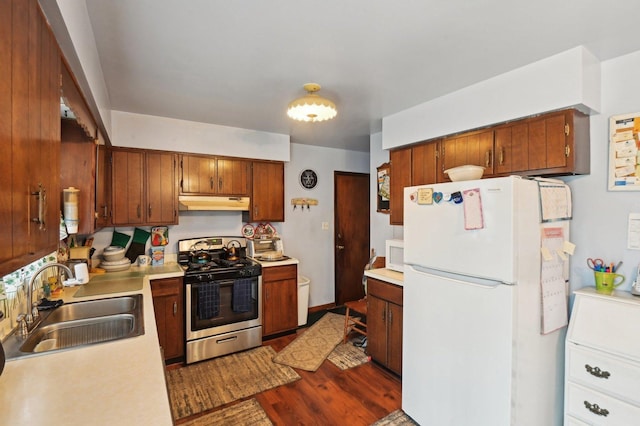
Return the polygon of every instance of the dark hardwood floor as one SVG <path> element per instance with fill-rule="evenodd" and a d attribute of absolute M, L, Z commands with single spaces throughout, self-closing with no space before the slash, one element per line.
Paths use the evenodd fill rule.
<path fill-rule="evenodd" d="M 330 362 L 326 360 L 316 372 L 297 370 L 301 380 L 254 395 L 274 425 L 337 425 L 364 426 L 369 425 L 401 407 L 401 379 L 373 362 L 343 371 Z M 297 334 L 292 334 L 263 342 L 263 346 L 270 345 L 277 353 L 296 338 Z M 227 407 L 223 406 L 200 414 L 203 415 Z M 190 417 L 177 422 L 178 425 L 195 417 Z"/>

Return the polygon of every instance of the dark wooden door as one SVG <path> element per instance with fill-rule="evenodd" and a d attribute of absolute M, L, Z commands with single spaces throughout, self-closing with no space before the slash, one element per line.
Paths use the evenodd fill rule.
<path fill-rule="evenodd" d="M 362 281 L 364 268 L 369 259 L 370 216 L 370 174 L 339 172 L 334 172 L 334 210 L 335 214 L 334 245 L 335 280 L 335 292 L 336 304 L 341 305 L 348 301 L 358 300 L 364 296 L 364 287 Z"/>

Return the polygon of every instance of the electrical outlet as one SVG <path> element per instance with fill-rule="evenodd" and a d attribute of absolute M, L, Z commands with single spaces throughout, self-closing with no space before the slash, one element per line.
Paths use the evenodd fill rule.
<path fill-rule="evenodd" d="M 327 222 L 322 222 L 321 225 L 322 230 L 329 230 L 329 223 Z"/>

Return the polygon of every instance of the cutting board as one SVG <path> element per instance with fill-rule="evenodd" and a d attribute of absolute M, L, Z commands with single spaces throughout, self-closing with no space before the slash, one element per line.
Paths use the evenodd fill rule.
<path fill-rule="evenodd" d="M 143 286 L 143 281 L 144 273 L 138 276 L 122 278 L 109 278 L 107 274 L 92 278 L 89 282 L 81 287 L 73 296 L 75 298 L 115 293 L 135 291 L 141 290 Z"/>

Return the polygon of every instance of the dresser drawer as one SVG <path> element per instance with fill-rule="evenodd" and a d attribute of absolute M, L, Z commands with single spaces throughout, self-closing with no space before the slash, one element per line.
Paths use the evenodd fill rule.
<path fill-rule="evenodd" d="M 637 423 L 640 418 L 640 408 L 604 394 L 575 383 L 569 382 L 565 390 L 566 394 L 566 414 L 589 424 L 589 425 L 618 426 L 633 425 Z M 601 413 L 597 414 L 593 411 Z"/>
<path fill-rule="evenodd" d="M 611 355 L 577 346 L 568 343 L 566 356 L 567 364 L 567 376 L 568 380 L 579 383 L 635 404 L 640 405 L 640 365 Z"/>
<path fill-rule="evenodd" d="M 564 422 L 564 426 L 589 426 L 589 424 L 581 421 L 571 416 L 565 416 Z"/>

